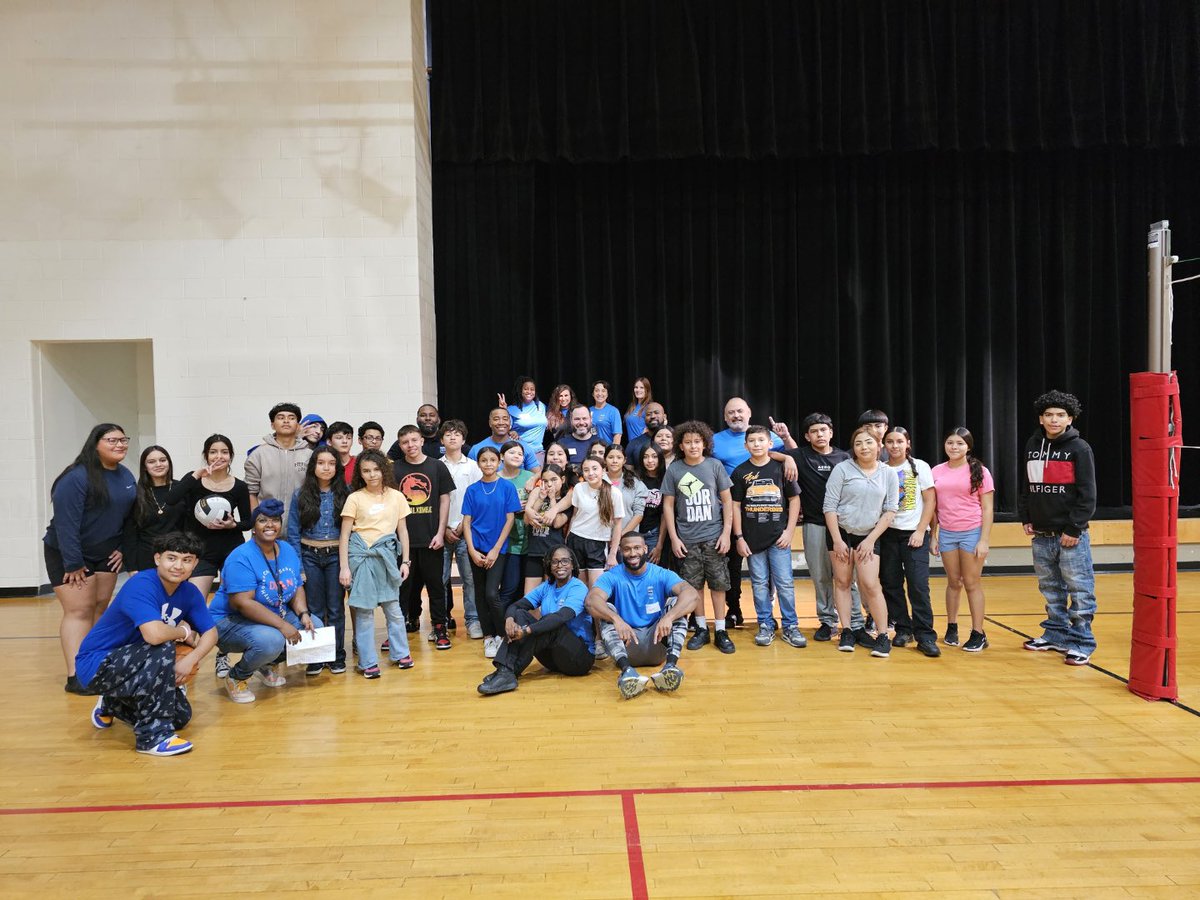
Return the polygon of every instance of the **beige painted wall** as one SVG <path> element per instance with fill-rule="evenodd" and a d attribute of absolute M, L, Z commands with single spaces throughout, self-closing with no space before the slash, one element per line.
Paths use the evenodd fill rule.
<path fill-rule="evenodd" d="M 392 432 L 425 400 L 436 400 L 428 135 L 422 4 L 323 0 L 111 0 L 88 2 L 11 0 L 0 5 L 0 380 L 0 415 L 8 426 L 0 446 L 10 463 L 0 475 L 0 588 L 43 583 L 40 544 L 47 488 L 35 426 L 35 341 L 152 340 L 153 375 L 141 370 L 141 403 L 153 394 L 155 438 L 182 463 L 194 463 L 205 435 L 218 430 L 231 435 L 240 454 L 267 430 L 266 411 L 276 400 L 291 399 L 331 420 L 376 418 Z"/>

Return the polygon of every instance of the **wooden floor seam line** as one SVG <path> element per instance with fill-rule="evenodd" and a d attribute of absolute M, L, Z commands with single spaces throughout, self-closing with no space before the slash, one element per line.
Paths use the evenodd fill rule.
<path fill-rule="evenodd" d="M 863 782 L 757 785 L 753 784 L 582 789 L 574 790 L 513 791 L 349 797 L 323 797 L 245 800 L 225 800 L 124 804 L 101 804 L 76 806 L 0 808 L 0 815 L 12 816 L 182 810 L 422 803 L 600 797 L 626 797 L 695 794 L 832 792 L 843 791 L 931 790 L 1109 786 L 1114 785 L 1167 785 L 1200 784 L 1200 776 L 1168 776 L 1045 778 L 1041 779 Z"/>

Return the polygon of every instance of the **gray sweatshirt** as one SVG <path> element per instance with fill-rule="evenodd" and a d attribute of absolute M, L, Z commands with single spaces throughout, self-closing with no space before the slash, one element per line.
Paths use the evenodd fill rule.
<path fill-rule="evenodd" d="M 836 512 L 839 526 L 849 534 L 866 535 L 873 530 L 885 512 L 897 510 L 899 501 L 899 482 L 894 469 L 883 463 L 878 464 L 875 473 L 866 474 L 853 458 L 839 463 L 832 471 L 827 483 L 823 507 L 823 513 Z"/>

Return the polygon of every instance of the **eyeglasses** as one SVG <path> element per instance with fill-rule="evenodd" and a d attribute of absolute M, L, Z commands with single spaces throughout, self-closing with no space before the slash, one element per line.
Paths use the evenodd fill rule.
<path fill-rule="evenodd" d="M 126 437 L 118 438 L 106 437 L 101 439 L 110 446 L 129 446 L 131 442 L 130 438 Z"/>
<path fill-rule="evenodd" d="M 569 559 L 561 558 L 559 559 L 552 559 L 550 565 L 553 566 L 565 565 L 570 566 L 572 561 Z"/>

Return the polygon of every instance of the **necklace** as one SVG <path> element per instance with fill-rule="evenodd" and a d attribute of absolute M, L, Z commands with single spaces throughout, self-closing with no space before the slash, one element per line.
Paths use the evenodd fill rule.
<path fill-rule="evenodd" d="M 485 487 L 481 488 L 481 490 L 485 495 L 490 496 L 495 492 L 498 486 L 499 481 L 498 479 L 492 483 L 492 487 L 490 491 Z M 488 482 L 484 482 L 480 481 L 481 484 L 485 484 Z"/>
<path fill-rule="evenodd" d="M 154 489 L 160 486 L 155 486 L 152 490 L 150 495 L 157 508 L 157 515 L 161 516 L 165 514 L 165 503 L 159 503 L 157 495 Z M 168 487 L 169 490 L 169 486 L 161 486 L 164 487 Z"/>

